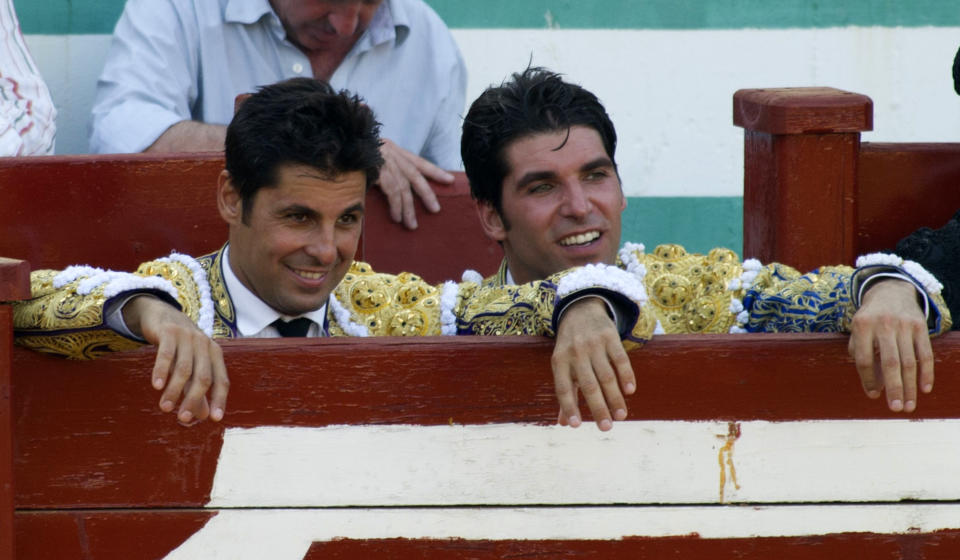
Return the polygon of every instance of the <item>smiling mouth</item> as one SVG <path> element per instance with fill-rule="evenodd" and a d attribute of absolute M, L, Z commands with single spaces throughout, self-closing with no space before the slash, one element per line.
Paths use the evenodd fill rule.
<path fill-rule="evenodd" d="M 307 280 L 319 280 L 325 276 L 326 272 L 317 272 L 298 269 L 290 268 L 291 271 L 298 276 Z"/>
<path fill-rule="evenodd" d="M 569 247 L 570 246 L 585 245 L 599 238 L 602 234 L 598 231 L 592 231 L 574 235 L 564 238 L 559 241 L 560 245 Z"/>

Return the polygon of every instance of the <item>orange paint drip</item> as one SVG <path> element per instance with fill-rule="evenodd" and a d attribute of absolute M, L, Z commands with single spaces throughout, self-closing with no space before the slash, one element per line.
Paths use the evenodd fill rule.
<path fill-rule="evenodd" d="M 730 479 L 733 484 L 735 489 L 740 489 L 737 479 L 735 466 L 733 462 L 733 456 L 734 444 L 741 434 L 741 427 L 739 423 L 735 422 L 728 422 L 728 432 L 726 436 L 717 435 L 718 439 L 725 440 L 724 444 L 720 449 L 718 453 L 718 461 L 720 469 L 719 496 L 720 503 L 724 503 L 725 499 L 725 490 L 727 483 L 727 472 L 729 468 Z"/>

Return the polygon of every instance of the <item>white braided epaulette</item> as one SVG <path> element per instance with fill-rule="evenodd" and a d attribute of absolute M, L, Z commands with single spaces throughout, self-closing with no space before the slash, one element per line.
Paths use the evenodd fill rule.
<path fill-rule="evenodd" d="M 905 260 L 894 254 L 882 253 L 873 253 L 858 257 L 856 261 L 856 267 L 861 268 L 869 266 L 885 266 L 898 267 L 908 274 L 922 286 L 926 290 L 928 294 L 935 295 L 940 294 L 944 286 L 937 280 L 935 276 L 928 271 L 921 265 L 915 261 Z"/>
<path fill-rule="evenodd" d="M 475 283 L 479 285 L 483 282 L 484 278 L 478 271 L 471 269 L 467 269 L 462 273 L 461 282 L 470 282 Z"/>
<path fill-rule="evenodd" d="M 622 294 L 642 307 L 647 302 L 647 295 L 641 279 L 637 276 L 615 266 L 602 264 L 589 264 L 575 270 L 560 279 L 557 288 L 557 296 L 564 297 L 575 292 L 592 288 L 604 288 Z"/>
<path fill-rule="evenodd" d="M 632 274 L 636 275 L 642 281 L 646 274 L 646 270 L 645 266 L 640 260 L 645 251 L 645 246 L 641 243 L 636 243 L 626 242 L 619 251 L 618 255 L 626 270 Z"/>
<path fill-rule="evenodd" d="M 457 330 L 456 317 L 453 311 L 456 305 L 459 292 L 459 285 L 453 281 L 448 281 L 443 284 L 440 302 L 441 304 L 441 331 L 442 335 L 457 335 Z"/>
<path fill-rule="evenodd" d="M 365 337 L 369 337 L 369 331 L 365 325 L 360 324 L 353 322 L 349 312 L 339 301 L 333 293 L 328 299 L 332 311 L 337 322 L 346 334 L 350 336 Z"/>
<path fill-rule="evenodd" d="M 142 290 L 154 290 L 164 292 L 176 301 L 178 293 L 172 283 L 165 279 L 154 277 L 143 277 L 131 273 L 108 270 L 86 266 L 71 266 L 54 276 L 53 287 L 60 289 L 71 283 L 83 278 L 77 285 L 76 291 L 79 295 L 86 296 L 103 285 L 103 296 L 108 299 L 124 292 Z"/>
<path fill-rule="evenodd" d="M 160 262 L 170 263 L 177 262 L 189 269 L 198 290 L 198 296 L 200 300 L 200 307 L 198 315 L 198 327 L 209 337 L 213 337 L 214 307 L 210 288 L 206 272 L 198 261 L 187 255 L 175 252 L 173 252 L 167 257 L 156 260 Z"/>
<path fill-rule="evenodd" d="M 731 280 L 727 287 L 727 291 L 747 290 L 753 286 L 759 273 L 762 268 L 760 261 L 756 259 L 746 259 L 742 264 L 743 271 L 739 277 Z M 729 311 L 736 316 L 736 323 L 730 327 L 729 332 L 733 334 L 747 332 L 744 327 L 747 323 L 749 319 L 749 314 L 744 308 L 741 298 L 731 297 L 731 302 L 729 307 Z"/>

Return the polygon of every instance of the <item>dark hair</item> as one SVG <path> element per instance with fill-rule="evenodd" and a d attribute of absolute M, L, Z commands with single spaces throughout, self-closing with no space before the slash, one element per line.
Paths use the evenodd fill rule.
<path fill-rule="evenodd" d="M 490 204 L 502 215 L 502 182 L 509 172 L 505 157 L 506 148 L 514 141 L 540 133 L 566 130 L 575 125 L 587 126 L 596 130 L 615 169 L 616 132 L 610 118 L 596 96 L 580 86 L 564 82 L 558 74 L 539 67 L 529 67 L 521 73 L 515 73 L 499 86 L 486 89 L 471 106 L 464 120 L 461 144 L 461 154 L 473 197 L 478 201 Z"/>
<path fill-rule="evenodd" d="M 305 164 L 333 177 L 346 172 L 364 171 L 368 187 L 377 180 L 383 160 L 380 154 L 379 124 L 370 109 L 356 96 L 345 91 L 335 92 L 327 83 L 309 78 L 295 78 L 263 87 L 242 102 L 227 129 L 225 143 L 225 165 L 241 197 L 245 218 L 253 198 L 259 189 L 276 185 L 278 168 L 284 164 Z"/>

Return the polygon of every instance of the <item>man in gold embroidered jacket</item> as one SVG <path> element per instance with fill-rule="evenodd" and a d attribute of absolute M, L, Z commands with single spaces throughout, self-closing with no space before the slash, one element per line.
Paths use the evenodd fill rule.
<path fill-rule="evenodd" d="M 614 304 L 623 335 L 631 340 L 649 338 L 654 324 L 638 324 L 639 309 L 635 302 L 644 291 L 635 278 L 613 267 L 583 267 L 520 286 L 490 287 L 468 282 L 431 286 L 412 274 L 378 275 L 366 264 L 353 262 L 360 234 L 366 189 L 376 180 L 380 165 L 378 123 L 360 99 L 311 79 L 296 79 L 265 87 L 244 102 L 227 130 L 226 168 L 218 178 L 217 199 L 221 216 L 229 225 L 229 242 L 217 252 L 195 259 L 179 253 L 145 263 L 133 274 L 73 266 L 63 271 L 36 271 L 32 277 L 32 299 L 13 305 L 17 344 L 73 358 L 89 358 L 150 343 L 158 347 L 152 382 L 161 393 L 160 408 L 171 413 L 179 400 L 178 420 L 185 423 L 223 416 L 229 383 L 219 346 L 210 338 L 276 336 L 284 327 L 276 321 L 310 319 L 309 335 L 537 334 L 565 339 L 582 330 L 603 331 L 610 341 L 606 358 L 617 367 L 630 363 L 620 342 L 621 332 L 611 326 L 605 300 Z"/>
<path fill-rule="evenodd" d="M 620 246 L 621 214 L 626 205 L 615 161 L 616 135 L 613 124 L 597 97 L 582 87 L 564 82 L 560 76 L 542 68 L 529 68 L 499 86 L 488 88 L 471 106 L 465 118 L 461 146 L 465 169 L 486 235 L 500 242 L 506 256 L 497 274 L 484 280 L 469 272 L 464 276 L 492 287 L 544 278 L 567 267 L 592 263 L 617 264 L 643 282 L 645 290 L 641 313 L 667 333 L 791 332 L 851 332 L 850 346 L 866 393 L 874 399 L 885 386 L 890 409 L 911 411 L 916 407 L 918 369 L 922 391 L 932 390 L 933 359 L 928 336 L 950 329 L 950 315 L 940 295 L 940 283 L 920 266 L 891 255 L 870 255 L 859 259 L 857 273 L 850 266 L 829 266 L 804 274 L 782 264 L 763 265 L 752 258 L 743 262 L 729 249 L 714 249 L 706 255 L 689 254 L 679 245 L 661 245 L 648 254 L 639 243 Z M 562 423 L 580 424 L 576 387 L 594 382 L 588 369 L 566 370 L 554 370 Z M 616 384 L 605 384 L 603 394 L 584 395 L 594 418 L 606 419 L 622 397 Z M 621 385 L 634 385 L 630 371 Z M 874 358 L 875 345 L 882 358 Z"/>

